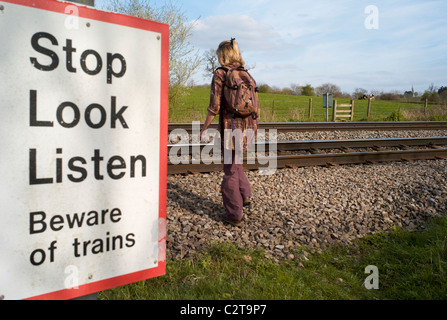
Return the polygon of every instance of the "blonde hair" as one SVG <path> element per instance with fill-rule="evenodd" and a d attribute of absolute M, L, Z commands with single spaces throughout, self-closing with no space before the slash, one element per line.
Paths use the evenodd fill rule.
<path fill-rule="evenodd" d="M 219 45 L 216 51 L 218 58 L 219 63 L 223 66 L 234 65 L 238 65 L 245 68 L 245 63 L 241 55 L 237 42 L 234 39 L 230 40 L 222 41 Z"/>

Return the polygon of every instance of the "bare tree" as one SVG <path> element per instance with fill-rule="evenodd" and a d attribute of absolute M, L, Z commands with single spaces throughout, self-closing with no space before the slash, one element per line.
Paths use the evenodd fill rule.
<path fill-rule="evenodd" d="M 218 58 L 215 49 L 208 49 L 210 50 L 204 52 L 203 57 L 204 69 L 205 71 L 204 75 L 208 80 L 208 78 L 213 76 L 214 72 L 219 66 Z"/>
<path fill-rule="evenodd" d="M 342 95 L 341 90 L 337 85 L 330 83 L 326 83 L 316 88 L 316 94 L 317 96 L 321 96 L 325 93 L 332 93 L 334 97 L 338 97 Z"/>
<path fill-rule="evenodd" d="M 200 58 L 195 50 L 189 41 L 194 27 L 194 23 L 189 23 L 185 13 L 171 2 L 165 2 L 162 6 L 156 7 L 148 0 L 130 0 L 126 1 L 114 0 L 110 0 L 107 7 L 105 9 L 145 19 L 168 24 L 170 28 L 169 51 L 169 97 L 170 105 L 176 105 L 181 98 L 186 95 L 188 91 L 187 86 L 188 81 L 200 65 Z"/>
<path fill-rule="evenodd" d="M 293 91 L 295 95 L 301 95 L 301 86 L 297 85 L 299 84 L 293 83 L 290 86 L 291 90 Z"/>
<path fill-rule="evenodd" d="M 362 96 L 367 95 L 367 90 L 363 88 L 356 88 L 353 93 L 352 96 L 355 98 L 364 97 Z"/>

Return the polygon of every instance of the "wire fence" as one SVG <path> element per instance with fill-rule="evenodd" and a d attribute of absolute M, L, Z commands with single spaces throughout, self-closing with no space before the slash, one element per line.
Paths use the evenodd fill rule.
<path fill-rule="evenodd" d="M 354 99 L 354 114 L 353 121 L 447 121 L 447 107 L 446 103 L 440 104 L 433 104 L 422 101 L 418 102 L 391 101 L 383 100 L 364 100 Z M 287 96 L 274 97 L 274 95 L 264 96 L 260 95 L 260 108 L 261 110 L 260 121 L 265 122 L 317 122 L 332 121 L 332 109 L 330 107 L 326 115 L 326 110 L 323 106 L 323 101 L 322 97 Z M 177 122 L 204 121 L 207 114 L 207 108 L 209 104 L 209 96 L 199 95 L 189 99 L 181 105 L 170 108 L 170 122 Z M 334 99 L 340 104 L 346 104 L 350 103 L 351 99 Z"/>

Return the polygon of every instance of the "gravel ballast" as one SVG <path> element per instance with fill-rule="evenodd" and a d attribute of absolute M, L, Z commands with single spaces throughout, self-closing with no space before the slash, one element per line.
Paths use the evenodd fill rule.
<path fill-rule="evenodd" d="M 167 254 L 172 258 L 185 258 L 201 250 L 211 242 L 233 242 L 243 247 L 263 247 L 268 255 L 277 259 L 294 259 L 293 250 L 298 246 L 307 246 L 313 250 L 318 250 L 323 246 L 339 243 L 350 244 L 355 240 L 366 235 L 389 230 L 393 226 L 400 226 L 409 230 L 423 229 L 430 218 L 447 214 L 447 160 L 441 160 L 350 165 L 334 167 L 309 167 L 289 169 L 278 169 L 273 175 L 261 175 L 259 171 L 247 172 L 253 194 L 251 208 L 244 208 L 243 224 L 237 228 L 222 221 L 221 216 L 224 212 L 220 190 L 223 172 L 168 176 L 167 223 Z M 278 140 L 378 138 L 391 137 L 446 136 L 446 131 L 370 132 L 322 132 L 278 134 Z"/>

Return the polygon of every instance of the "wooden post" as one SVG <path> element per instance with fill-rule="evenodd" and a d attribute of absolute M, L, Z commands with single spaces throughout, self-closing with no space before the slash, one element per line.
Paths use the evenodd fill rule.
<path fill-rule="evenodd" d="M 312 115 L 312 98 L 309 98 L 309 116 L 308 114 L 309 121 L 311 119 Z"/>
<path fill-rule="evenodd" d="M 354 100 L 351 100 L 351 121 L 353 121 L 354 117 Z"/>
<path fill-rule="evenodd" d="M 426 114 L 428 102 L 428 100 L 426 97 L 424 107 L 424 117 Z"/>
<path fill-rule="evenodd" d="M 273 99 L 272 110 L 272 120 L 274 117 L 275 107 L 275 103 Z"/>
<path fill-rule="evenodd" d="M 368 101 L 367 113 L 367 117 L 368 121 L 370 119 L 371 111 L 371 98 L 369 98 Z"/>
<path fill-rule="evenodd" d="M 333 100 L 333 108 L 332 117 L 332 121 L 335 122 L 336 112 L 337 105 L 337 101 L 335 100 Z"/>

